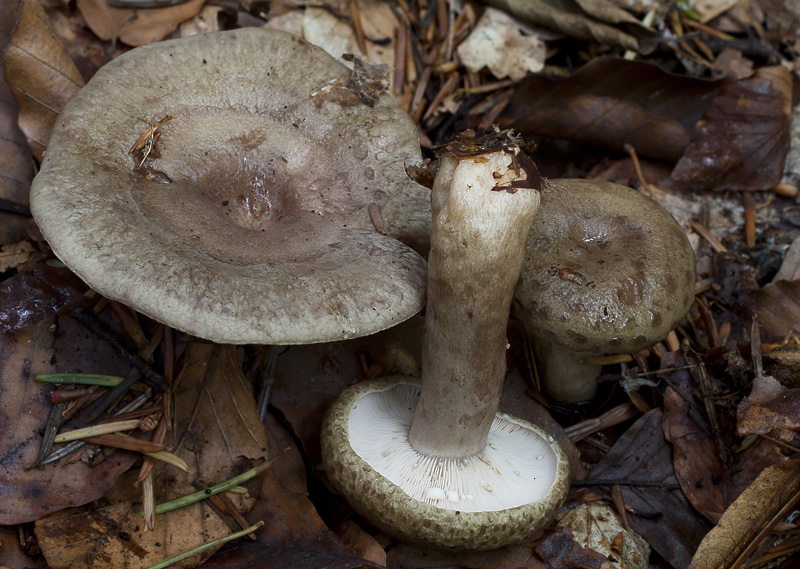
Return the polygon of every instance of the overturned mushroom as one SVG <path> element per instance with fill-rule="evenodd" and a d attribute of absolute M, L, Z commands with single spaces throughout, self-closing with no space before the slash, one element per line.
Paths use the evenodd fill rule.
<path fill-rule="evenodd" d="M 161 42 L 134 49 L 102 67 L 59 115 L 41 170 L 32 185 L 31 206 L 35 219 L 57 256 L 97 291 L 176 328 L 218 342 L 253 343 L 305 343 L 353 337 L 378 331 L 410 317 L 423 306 L 425 262 L 409 245 L 425 252 L 429 231 L 427 190 L 406 179 L 402 164 L 421 160 L 414 122 L 385 93 L 370 107 L 355 97 L 331 96 L 332 85 L 340 89 L 350 71 L 323 51 L 290 34 L 274 30 L 250 28 Z"/>
<path fill-rule="evenodd" d="M 654 201 L 633 189 L 613 183 L 573 179 L 551 179 L 542 191 L 541 206 L 532 227 L 527 247 L 527 257 L 514 296 L 514 313 L 533 337 L 544 390 L 555 399 L 571 402 L 588 400 L 595 395 L 599 367 L 578 363 L 581 359 L 603 354 L 634 352 L 650 346 L 663 339 L 687 313 L 694 299 L 695 265 L 693 250 L 681 227 L 670 214 Z"/>
<path fill-rule="evenodd" d="M 359 384 L 345 391 L 331 408 L 323 425 L 322 443 L 325 472 L 360 514 L 386 531 L 408 541 L 445 549 L 490 549 L 519 540 L 546 524 L 568 491 L 568 466 L 565 456 L 553 438 L 525 421 L 497 413 L 506 367 L 506 330 L 511 296 L 523 261 L 529 228 L 539 202 L 537 187 L 540 181 L 534 165 L 519 151 L 517 140 L 507 133 L 494 133 L 478 139 L 466 134 L 443 149 L 432 193 L 433 219 L 421 388 L 406 377 Z"/>

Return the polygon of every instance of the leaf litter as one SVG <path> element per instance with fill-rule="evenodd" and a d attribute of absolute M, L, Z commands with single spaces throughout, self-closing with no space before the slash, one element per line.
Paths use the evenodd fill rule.
<path fill-rule="evenodd" d="M 51 126 L 62 106 L 107 58 L 136 45 L 180 34 L 247 24 L 286 26 L 337 51 L 394 67 L 384 80 L 389 91 L 417 122 L 423 148 L 449 141 L 462 129 L 512 124 L 540 145 L 535 159 L 546 176 L 593 176 L 639 187 L 675 213 L 694 245 L 698 262 L 697 302 L 672 337 L 644 352 L 605 364 L 599 397 L 584 406 L 564 406 L 539 395 L 525 337 L 512 320 L 509 330 L 509 374 L 503 406 L 550 423 L 572 456 L 574 485 L 564 511 L 600 503 L 612 508 L 600 515 L 628 526 L 652 547 L 651 564 L 658 567 L 734 567 L 797 555 L 796 527 L 786 521 L 797 500 L 799 345 L 796 339 L 800 291 L 788 250 L 798 233 L 792 160 L 787 163 L 788 185 L 778 187 L 793 141 L 789 132 L 799 15 L 774 0 L 698 3 L 693 10 L 665 2 L 629 3 L 634 12 L 597 0 L 581 0 L 573 12 L 550 0 L 497 3 L 530 39 L 530 6 L 538 6 L 536 24 L 550 28 L 541 36 L 546 50 L 537 63 L 518 63 L 510 70 L 484 64 L 514 61 L 516 45 L 484 44 L 486 59 L 470 63 L 463 48 L 486 8 L 468 1 L 461 9 L 445 1 L 340 2 L 228 3 L 197 15 L 204 3 L 198 0 L 173 9 L 129 11 L 93 10 L 91 0 L 45 11 L 29 0 L 6 6 L 17 26 L 6 30 L 5 81 L 20 108 L 3 113 L 3 124 L 19 125 L 31 149 L 13 129 L 1 131 L 14 152 L 2 153 L 3 198 L 25 205 L 31 164 L 42 159 Z M 270 399 L 262 397 L 263 423 L 252 400 L 266 374 L 268 348 L 211 346 L 176 333 L 176 355 L 166 359 L 158 325 L 138 317 L 155 369 L 176 362 L 174 400 L 174 428 L 163 432 L 164 446 L 184 459 L 192 472 L 156 462 L 150 489 L 160 502 L 230 478 L 290 447 L 245 493 L 228 496 L 250 525 L 265 522 L 251 543 L 241 540 L 179 563 L 228 567 L 560 567 L 571 561 L 588 568 L 618 564 L 625 539 L 603 534 L 608 547 L 599 555 L 564 527 L 493 552 L 457 554 L 433 552 L 398 543 L 363 522 L 326 486 L 319 462 L 318 424 L 329 402 L 349 383 L 391 372 L 418 373 L 421 330 L 413 323 L 364 340 L 278 349 Z M 0 514 L 4 515 L 0 566 L 147 566 L 176 552 L 242 529 L 220 506 L 204 502 L 157 517 L 154 530 L 143 530 L 140 453 L 90 445 L 79 457 L 32 469 L 51 407 L 50 388 L 32 380 L 37 373 L 67 371 L 129 375 L 132 363 L 69 316 L 76 305 L 88 307 L 130 353 L 139 351 L 115 315 L 73 275 L 49 257 L 40 237 L 20 223 L 0 244 L 5 252 L 24 239 L 36 246 L 10 254 L 0 287 L 0 423 L 13 426 L 13 436 L 0 439 Z M 138 150 L 137 164 L 155 156 L 158 130 L 153 122 Z M 641 164 L 619 152 L 627 143 Z M 751 332 L 753 315 L 758 315 L 762 332 Z M 786 256 L 782 280 L 771 281 Z M 85 17 L 96 37 L 81 26 Z M 78 427 L 80 413 L 67 423 Z"/>

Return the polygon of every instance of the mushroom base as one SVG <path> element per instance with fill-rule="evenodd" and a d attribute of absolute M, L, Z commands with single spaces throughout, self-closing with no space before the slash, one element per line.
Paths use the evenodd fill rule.
<path fill-rule="evenodd" d="M 323 462 L 328 476 L 357 512 L 380 528 L 404 541 L 438 549 L 453 550 L 489 550 L 524 539 L 536 530 L 546 526 L 566 495 L 569 484 L 568 462 L 563 452 L 551 437 L 528 422 L 499 413 L 497 419 L 529 430 L 542 439 L 541 450 L 536 451 L 553 462 L 555 471 L 541 476 L 546 486 L 533 501 L 513 506 L 501 506 L 481 511 L 468 511 L 477 500 L 471 500 L 467 493 L 458 496 L 448 485 L 454 484 L 452 476 L 444 475 L 445 480 L 438 482 L 430 475 L 426 474 L 422 500 L 412 497 L 413 491 L 406 491 L 382 474 L 362 457 L 350 441 L 350 422 L 353 411 L 364 397 L 372 393 L 390 390 L 401 384 L 416 384 L 412 378 L 392 377 L 358 384 L 344 391 L 330 409 L 323 424 L 322 439 Z M 518 477 L 517 467 L 509 465 L 513 460 L 501 461 L 494 457 L 494 462 L 479 454 L 471 459 L 508 478 Z M 393 436 L 407 435 L 410 424 L 409 420 Z M 410 418 L 415 403 L 404 400 Z M 499 489 L 489 489 L 488 493 L 503 494 Z M 453 493 L 454 502 L 448 500 L 448 493 Z M 387 449 L 387 454 L 400 455 Z M 480 484 L 489 486 L 484 479 Z M 377 427 L 372 431 L 378 436 Z M 519 457 L 513 457 L 515 464 Z"/>

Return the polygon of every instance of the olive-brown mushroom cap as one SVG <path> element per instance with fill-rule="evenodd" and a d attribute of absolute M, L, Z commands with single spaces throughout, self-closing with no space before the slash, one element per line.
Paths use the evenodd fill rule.
<path fill-rule="evenodd" d="M 465 511 L 437 506 L 415 498 L 377 471 L 354 450 L 350 435 L 350 417 L 353 410 L 365 396 L 395 388 L 399 384 L 413 384 L 416 380 L 400 377 L 388 377 L 378 380 L 359 383 L 345 390 L 336 400 L 325 417 L 321 437 L 323 460 L 326 474 L 357 512 L 385 531 L 407 542 L 444 550 L 489 550 L 524 539 L 533 532 L 548 525 L 567 493 L 569 485 L 569 465 L 565 454 L 553 438 L 539 428 L 521 419 L 498 413 L 497 417 L 529 431 L 542 439 L 539 453 L 547 456 L 522 457 L 518 448 L 515 456 L 495 464 L 487 463 L 487 469 L 503 473 L 495 480 L 483 478 L 479 484 L 497 484 L 491 492 L 503 495 L 500 479 L 519 476 L 510 463 L 515 459 L 547 462 L 553 465 L 553 470 L 545 477 L 551 485 L 543 491 L 541 499 L 523 505 L 490 511 Z M 401 454 L 392 448 L 384 453 L 390 459 Z M 423 470 L 423 465 L 407 464 L 409 470 Z M 444 466 L 438 462 L 432 471 L 439 472 Z M 410 419 L 400 430 L 407 432 L 410 425 Z M 377 438 L 379 428 L 374 430 L 368 437 Z M 402 433 L 396 432 L 395 439 L 403 437 Z M 482 462 L 472 456 L 472 463 Z M 413 413 L 413 407 L 409 412 L 409 420 Z"/>
<path fill-rule="evenodd" d="M 406 114 L 384 93 L 373 107 L 330 94 L 337 81 L 351 72 L 322 50 L 281 31 L 253 28 L 160 42 L 130 51 L 101 68 L 59 115 L 42 167 L 31 188 L 32 214 L 57 256 L 96 290 L 178 329 L 219 342 L 254 343 L 302 343 L 354 337 L 392 326 L 417 312 L 424 305 L 425 265 L 421 257 L 397 239 L 424 251 L 430 226 L 429 191 L 408 180 L 403 165 L 421 160 L 416 129 Z M 147 127 L 168 115 L 173 118 L 160 127 L 159 157 L 150 156 L 140 168 L 127 151 Z M 387 236 L 375 231 L 374 211 L 380 212 Z"/>
<path fill-rule="evenodd" d="M 692 248 L 680 226 L 669 213 L 648 197 L 630 188 L 613 183 L 571 179 L 553 179 L 542 189 L 541 204 L 530 233 L 525 264 L 515 291 L 515 310 L 529 329 L 558 343 L 583 352 L 616 353 L 636 351 L 662 340 L 687 313 L 694 298 L 695 262 Z"/>

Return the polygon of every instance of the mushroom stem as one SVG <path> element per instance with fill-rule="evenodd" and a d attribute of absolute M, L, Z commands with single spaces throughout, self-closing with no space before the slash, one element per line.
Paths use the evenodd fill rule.
<path fill-rule="evenodd" d="M 535 336 L 533 345 L 539 371 L 542 390 L 550 397 L 557 401 L 569 403 L 577 403 L 591 400 L 597 392 L 597 377 L 602 370 L 602 366 L 581 363 L 581 360 L 602 355 L 596 352 L 575 351 L 542 336 Z"/>
<path fill-rule="evenodd" d="M 516 158 L 519 149 L 512 137 L 500 132 L 485 139 L 457 141 L 440 156 L 440 165 L 431 191 L 433 222 L 428 270 L 428 293 L 425 336 L 422 361 L 422 391 L 410 431 L 410 442 L 418 452 L 437 457 L 462 457 L 474 455 L 486 447 L 489 430 L 496 413 L 506 371 L 507 323 L 512 295 L 524 261 L 529 230 L 539 205 L 538 176 L 532 164 L 528 172 L 519 167 Z M 526 179 L 523 189 L 511 188 L 510 183 Z"/>

